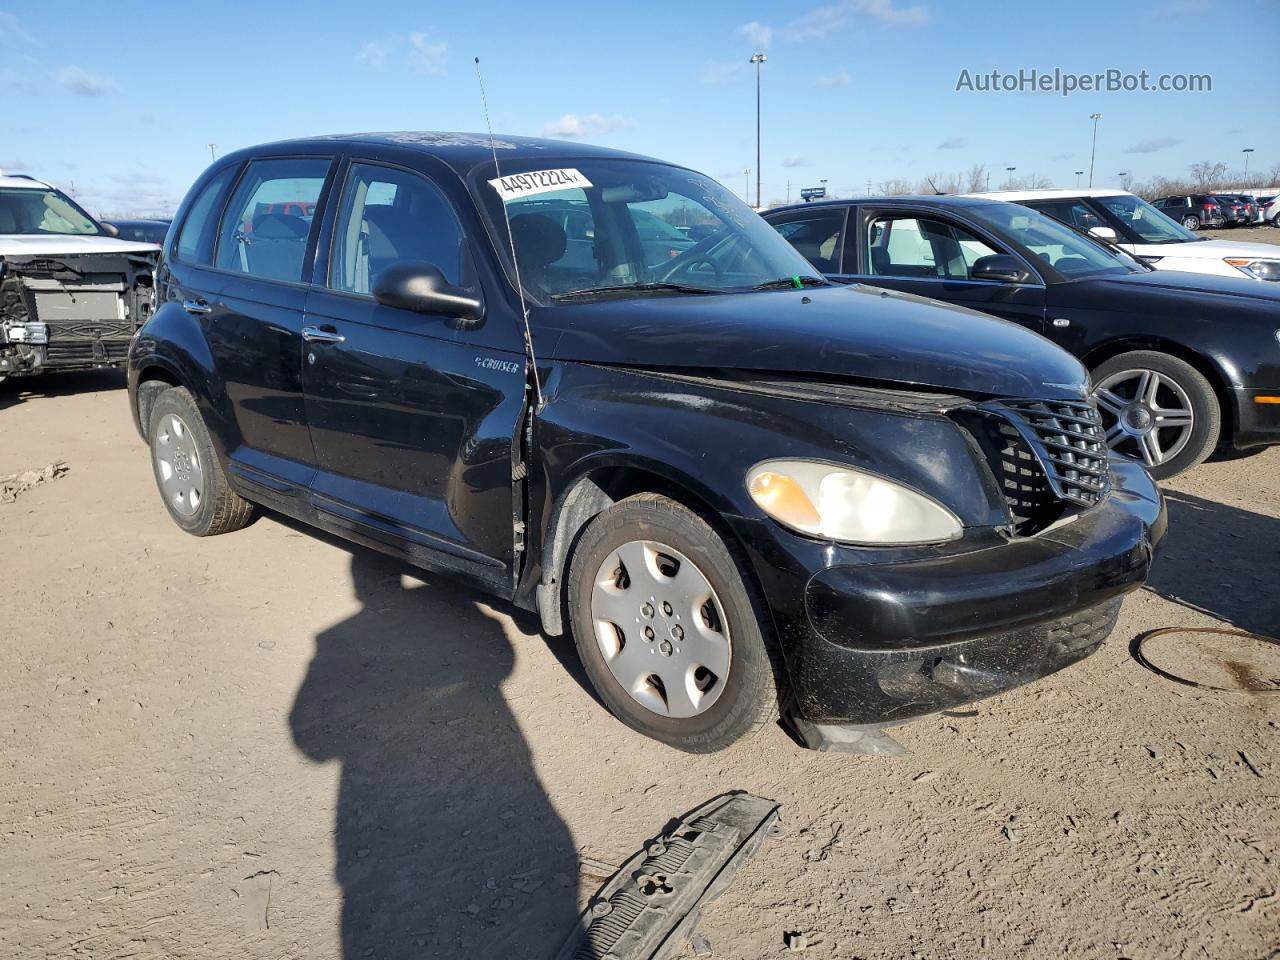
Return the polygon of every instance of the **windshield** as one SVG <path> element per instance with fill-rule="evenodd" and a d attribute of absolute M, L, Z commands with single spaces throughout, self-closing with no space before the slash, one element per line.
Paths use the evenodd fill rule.
<path fill-rule="evenodd" d="M 521 281 L 529 298 L 543 305 L 563 300 L 751 291 L 761 285 L 793 286 L 825 283 L 814 268 L 750 208 L 720 184 L 692 171 L 649 162 L 607 158 L 565 160 L 533 160 L 503 163 L 501 179 L 494 177 L 492 167 L 476 175 L 474 185 L 498 249 L 507 257 L 511 246 L 500 203 L 505 203 Z"/>
<path fill-rule="evenodd" d="M 1178 243 L 1203 239 L 1197 236 L 1150 204 L 1135 195 L 1119 195 L 1098 197 L 1094 200 L 1121 222 L 1127 229 L 1138 236 L 1141 242 L 1157 244 Z"/>
<path fill-rule="evenodd" d="M 998 227 L 1067 279 L 1146 272 L 1146 268 L 1127 255 L 1089 239 L 1051 217 L 1016 204 L 999 202 L 982 206 L 981 216 L 988 222 Z"/>
<path fill-rule="evenodd" d="M 87 213 L 61 192 L 47 188 L 39 189 L 0 187 L 0 234 L 65 235 L 103 235 L 100 227 Z"/>

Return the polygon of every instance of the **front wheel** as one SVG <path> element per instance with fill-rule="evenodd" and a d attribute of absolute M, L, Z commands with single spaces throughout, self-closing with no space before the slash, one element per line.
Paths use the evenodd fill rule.
<path fill-rule="evenodd" d="M 163 391 L 152 406 L 148 435 L 151 448 L 154 475 L 164 504 L 174 522 L 185 531 L 197 536 L 210 536 L 241 529 L 257 518 L 254 506 L 231 490 L 202 417 L 190 393 L 183 387 L 174 387 Z"/>
<path fill-rule="evenodd" d="M 700 516 L 668 498 L 644 493 L 624 500 L 597 516 L 585 530 L 569 564 L 568 603 L 576 647 L 593 686 L 610 711 L 627 725 L 650 737 L 687 752 L 704 753 L 721 749 L 776 718 L 783 673 L 775 653 L 763 605 L 745 569 L 721 538 Z"/>
<path fill-rule="evenodd" d="M 1218 399 L 1206 377 L 1182 359 L 1154 351 L 1135 351 L 1109 359 L 1093 370 L 1094 394 L 1102 418 L 1108 446 L 1117 453 L 1142 462 L 1155 479 L 1168 479 L 1203 462 L 1217 445 L 1221 428 L 1221 414 Z"/>
<path fill-rule="evenodd" d="M 1195 215 L 1188 215 L 1182 219 L 1183 226 L 1190 230 L 1195 230 L 1199 228 L 1200 224 L 1200 220 Z"/>

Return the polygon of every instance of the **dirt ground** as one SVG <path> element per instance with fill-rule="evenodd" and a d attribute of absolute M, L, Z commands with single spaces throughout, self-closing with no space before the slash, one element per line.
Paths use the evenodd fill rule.
<path fill-rule="evenodd" d="M 898 728 L 909 756 L 893 759 L 802 752 L 777 728 L 717 756 L 686 756 L 640 738 L 609 717 L 587 692 L 567 641 L 542 637 L 533 619 L 445 582 L 417 579 L 392 562 L 268 518 L 235 535 L 198 541 L 178 531 L 163 511 L 117 375 L 91 373 L 0 385 L 0 476 L 66 463 L 0 506 L 5 602 L 0 633 L 0 958 L 548 958 L 608 863 L 618 864 L 673 817 L 730 788 L 778 799 L 787 834 L 766 844 L 723 897 L 706 907 L 703 925 L 718 958 L 781 957 L 787 933 L 804 933 L 808 956 L 823 958 L 1280 958 L 1280 698 L 1180 686 L 1141 667 L 1129 654 L 1133 638 L 1156 627 L 1225 625 L 1280 636 L 1280 449 L 1205 465 L 1168 485 L 1172 529 L 1149 586 L 1127 598 L 1117 632 L 1096 656 L 1047 680 L 963 710 Z M 1228 669 L 1280 684 L 1276 647 L 1222 639 L 1207 653 L 1165 644 L 1152 658 L 1212 682 Z"/>

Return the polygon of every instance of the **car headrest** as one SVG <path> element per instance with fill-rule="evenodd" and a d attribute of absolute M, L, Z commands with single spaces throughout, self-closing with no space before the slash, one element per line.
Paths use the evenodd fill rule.
<path fill-rule="evenodd" d="M 537 267 L 545 267 L 561 259 L 565 254 L 567 247 L 567 237 L 563 228 L 549 217 L 541 214 L 521 214 L 511 219 L 510 224 L 517 253 L 522 262 Z"/>
<path fill-rule="evenodd" d="M 272 212 L 258 215 L 253 219 L 253 235 L 261 239 L 287 239 L 292 240 L 305 239 L 309 231 L 309 224 L 303 218 L 293 215 Z"/>

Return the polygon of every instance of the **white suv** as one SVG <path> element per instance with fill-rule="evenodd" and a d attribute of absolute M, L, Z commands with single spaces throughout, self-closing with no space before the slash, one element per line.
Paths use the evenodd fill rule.
<path fill-rule="evenodd" d="M 70 198 L 51 185 L 26 176 L 0 176 L 0 382 L 10 376 L 29 376 L 56 369 L 80 369 L 123 365 L 133 333 L 150 315 L 154 306 L 154 271 L 160 250 L 157 245 L 117 239 L 114 229 L 102 226 Z"/>
<path fill-rule="evenodd" d="M 1022 204 L 1113 243 L 1155 268 L 1275 282 L 1280 282 L 1280 248 L 1275 245 L 1206 238 L 1198 236 L 1135 195 L 1116 189 L 1056 189 L 1052 190 L 1003 191 L 970 195 Z"/>

